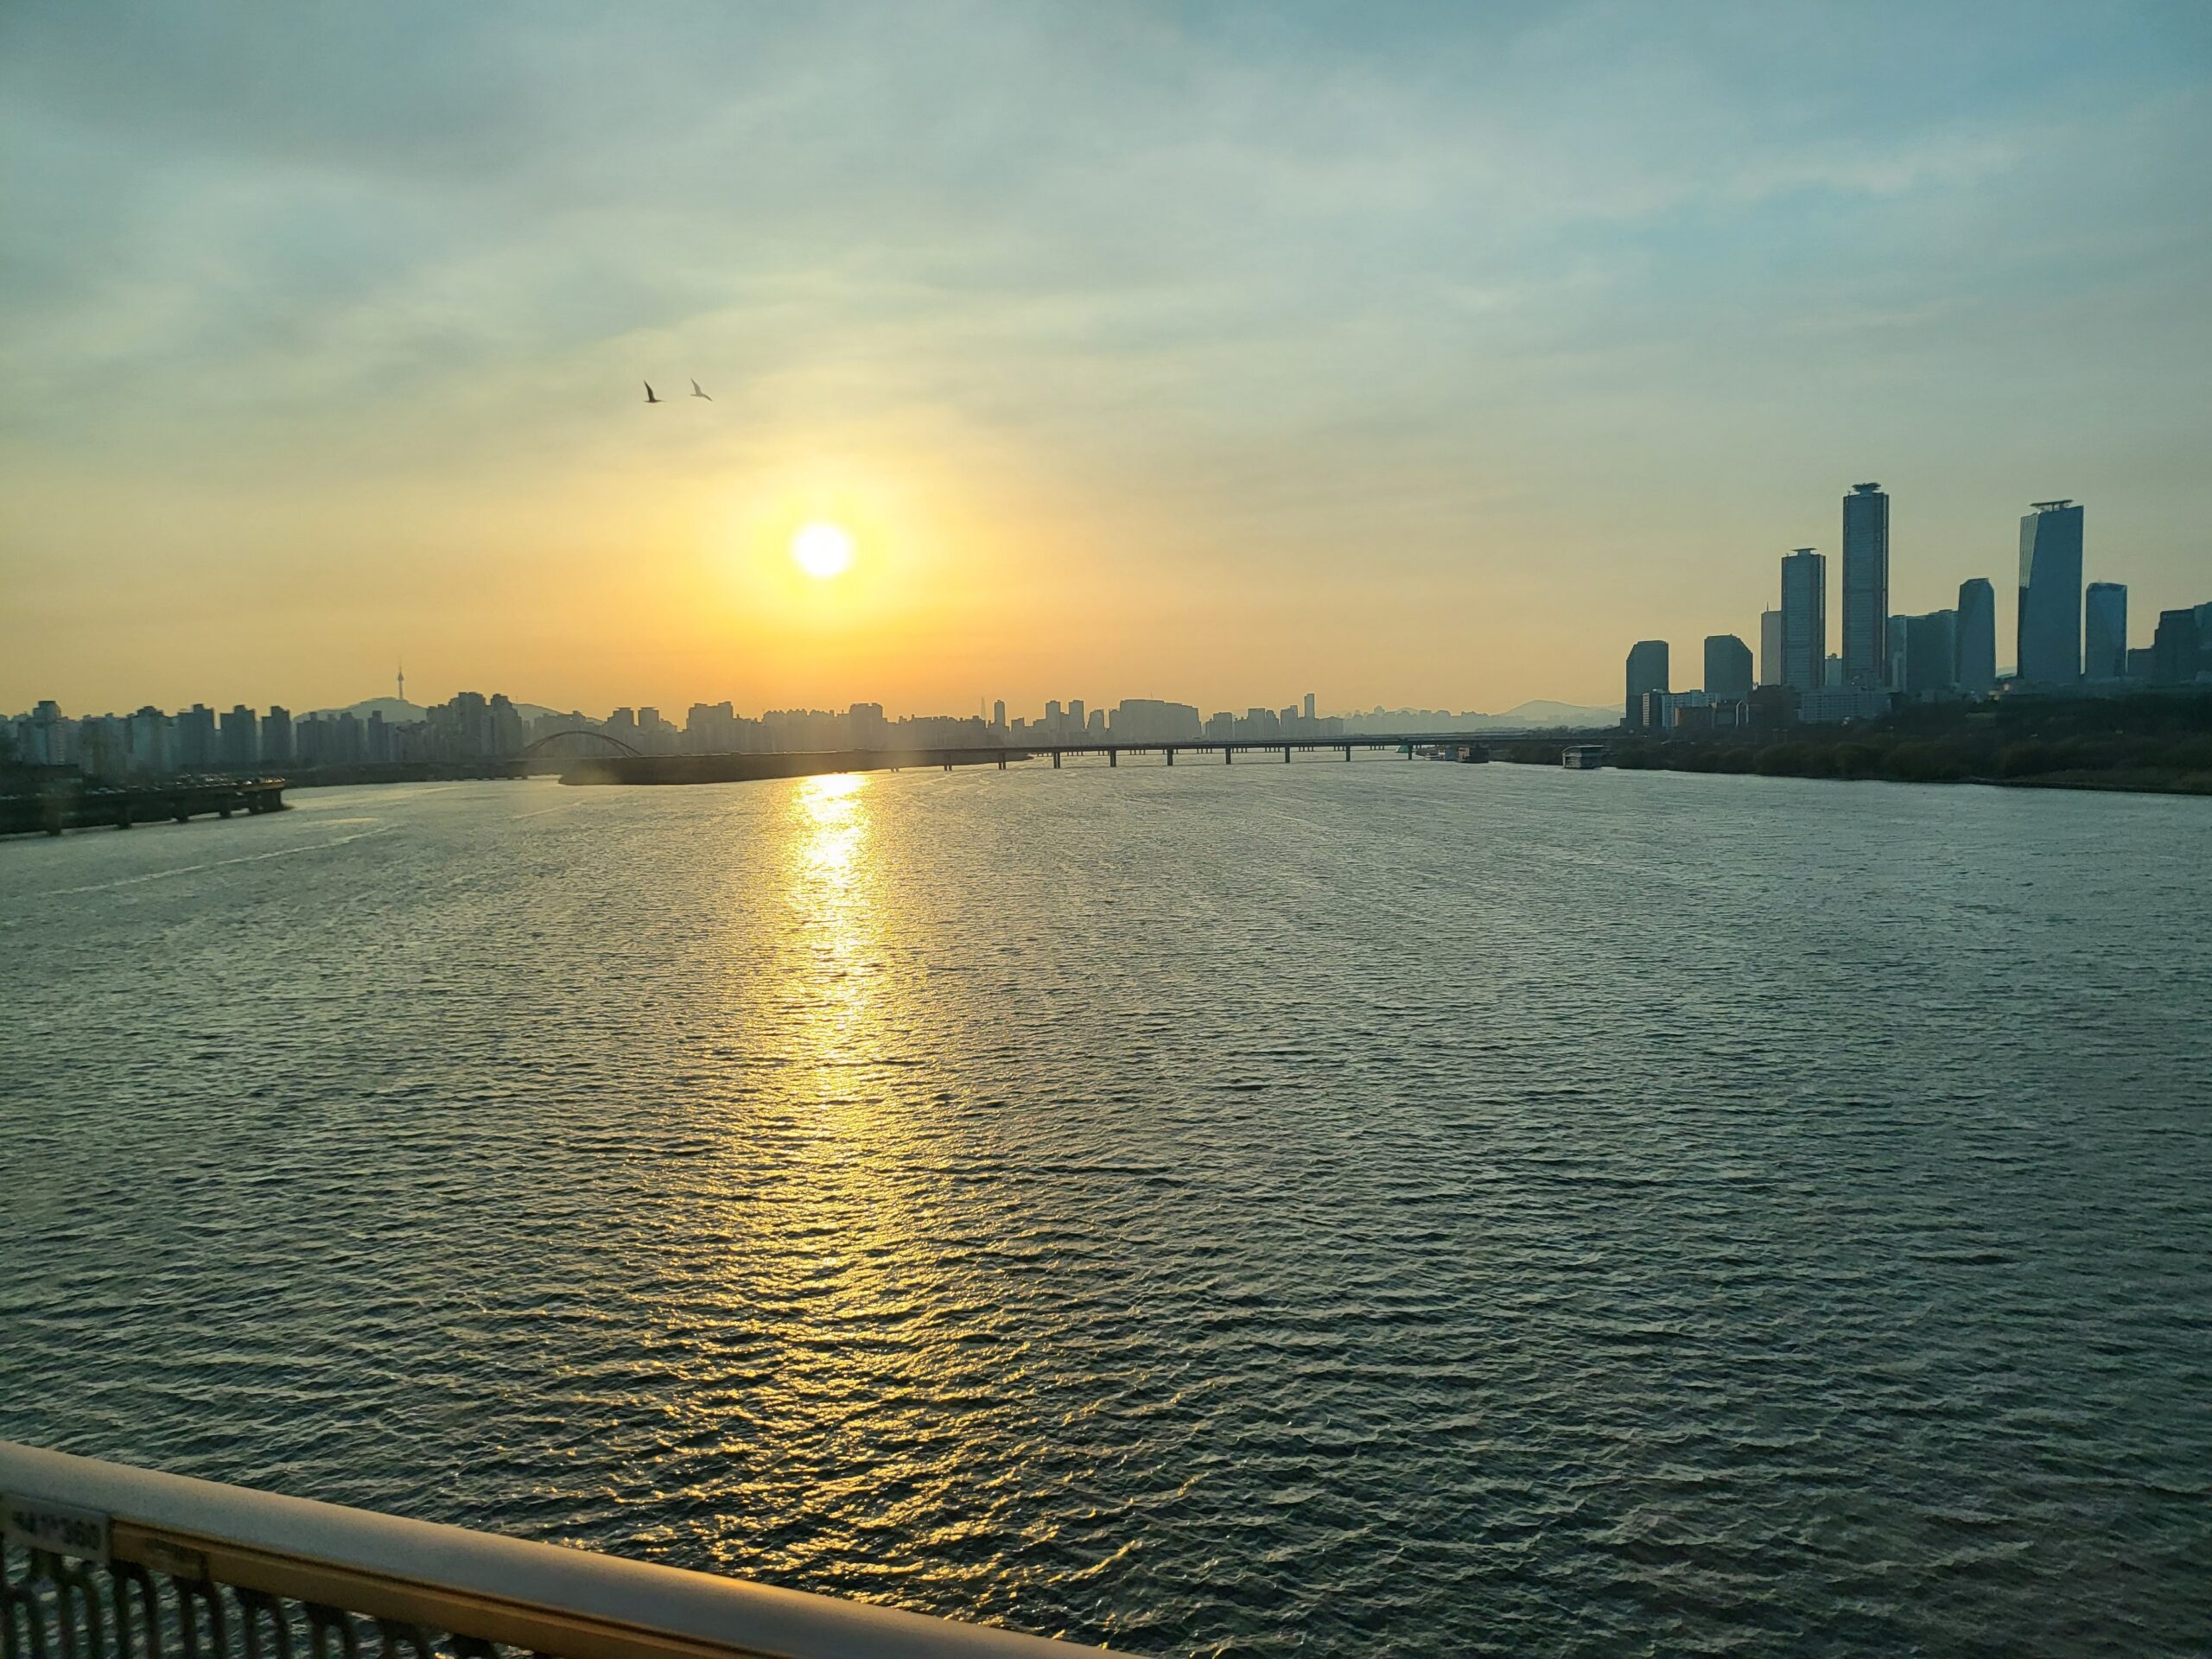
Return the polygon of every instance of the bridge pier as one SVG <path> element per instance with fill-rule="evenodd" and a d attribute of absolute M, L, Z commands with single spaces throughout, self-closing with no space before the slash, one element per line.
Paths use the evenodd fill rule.
<path fill-rule="evenodd" d="M 1225 764 L 1233 764 L 1233 747 L 1224 745 L 1224 753 Z"/>
<path fill-rule="evenodd" d="M 1057 749 L 1052 752 L 1052 766 L 1054 769 L 1060 769 L 1062 765 L 1062 753 Z"/>
<path fill-rule="evenodd" d="M 1283 751 L 1283 757 L 1285 764 L 1290 764 L 1292 758 L 1292 749 L 1290 746 L 1286 745 Z"/>
<path fill-rule="evenodd" d="M 1173 747 L 1169 747 L 1165 749 L 1166 765 L 1171 767 L 1174 765 L 1175 750 Z"/>
<path fill-rule="evenodd" d="M 1109 749 L 1109 768 L 1118 768 L 1118 749 Z"/>
<path fill-rule="evenodd" d="M 1003 771 L 1007 769 L 1007 763 L 1006 755 L 1001 752 L 997 758 L 997 764 L 998 769 Z"/>
<path fill-rule="evenodd" d="M 1347 743 L 1344 747 L 1344 760 L 1350 764 L 1353 759 L 1353 747 Z"/>

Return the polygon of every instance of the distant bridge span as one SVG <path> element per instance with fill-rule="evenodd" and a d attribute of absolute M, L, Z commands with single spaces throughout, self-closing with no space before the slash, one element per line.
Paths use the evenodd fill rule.
<path fill-rule="evenodd" d="M 611 746 L 628 756 L 642 758 L 642 752 L 621 740 L 604 732 L 583 728 L 574 728 L 544 734 L 531 742 L 519 751 L 517 758 L 528 759 L 559 740 L 572 737 L 591 739 Z"/>
<path fill-rule="evenodd" d="M 1412 758 L 1424 751 L 1451 760 L 1486 760 L 1491 743 L 1530 735 L 1523 733 L 1443 733 L 1235 739 L 1185 738 L 1095 741 L 1047 741 L 1002 745 L 925 745 L 906 749 L 590 757 L 576 760 L 562 775 L 568 784 L 702 784 L 921 767 L 989 766 L 1047 757 L 1056 769 L 1070 756 L 1103 757 L 1109 767 L 1116 767 L 1122 754 L 1158 754 L 1172 767 L 1179 755 L 1218 753 L 1230 765 L 1238 753 L 1278 755 L 1287 764 L 1294 753 L 1324 752 L 1351 760 L 1356 751 L 1396 750 Z"/>

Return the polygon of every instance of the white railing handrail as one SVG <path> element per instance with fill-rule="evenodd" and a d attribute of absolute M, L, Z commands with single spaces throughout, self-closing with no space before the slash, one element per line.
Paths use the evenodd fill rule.
<path fill-rule="evenodd" d="M 648 1646 L 718 1649 L 785 1659 L 1045 1659 L 1096 1650 L 1057 1641 L 558 1546 L 153 1471 L 0 1440 L 0 1496 L 97 1512 L 112 1519 L 118 1539 L 145 1535 L 208 1545 L 215 1560 L 224 1548 L 434 1592 L 487 1607 L 537 1610 L 611 1633 L 636 1632 Z"/>

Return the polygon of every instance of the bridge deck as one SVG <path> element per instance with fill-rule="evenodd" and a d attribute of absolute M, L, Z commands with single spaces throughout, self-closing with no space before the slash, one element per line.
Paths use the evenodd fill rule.
<path fill-rule="evenodd" d="M 49 787 L 38 794 L 0 797 L 0 835 L 42 833 L 59 836 L 67 829 L 110 826 L 128 829 L 135 824 L 211 815 L 228 819 L 234 813 L 257 814 L 283 810 L 284 781 L 275 779 L 181 779 L 162 783 L 113 786 L 78 783 Z"/>
<path fill-rule="evenodd" d="M 1410 758 L 1426 749 L 1449 752 L 1485 749 L 1491 741 L 1520 734 L 1400 734 L 1329 737 L 1072 741 L 1007 746 L 926 746 L 910 748 L 779 753 L 589 757 L 570 763 L 560 775 L 566 784 L 696 784 L 912 768 L 997 766 L 1048 756 L 1055 767 L 1071 756 L 1103 756 L 1113 766 L 1126 754 L 1158 754 L 1171 766 L 1179 754 L 1219 754 L 1230 764 L 1239 753 L 1265 753 L 1289 760 L 1296 753 L 1329 753 L 1350 760 L 1356 751 L 1401 751 Z"/>

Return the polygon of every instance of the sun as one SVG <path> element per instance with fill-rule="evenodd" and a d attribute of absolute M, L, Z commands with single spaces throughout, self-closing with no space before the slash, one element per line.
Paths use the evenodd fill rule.
<path fill-rule="evenodd" d="M 817 520 L 804 524 L 793 535 L 791 544 L 791 556 L 802 570 L 817 581 L 827 581 L 843 574 L 851 565 L 855 553 L 852 535 L 837 524 Z"/>

